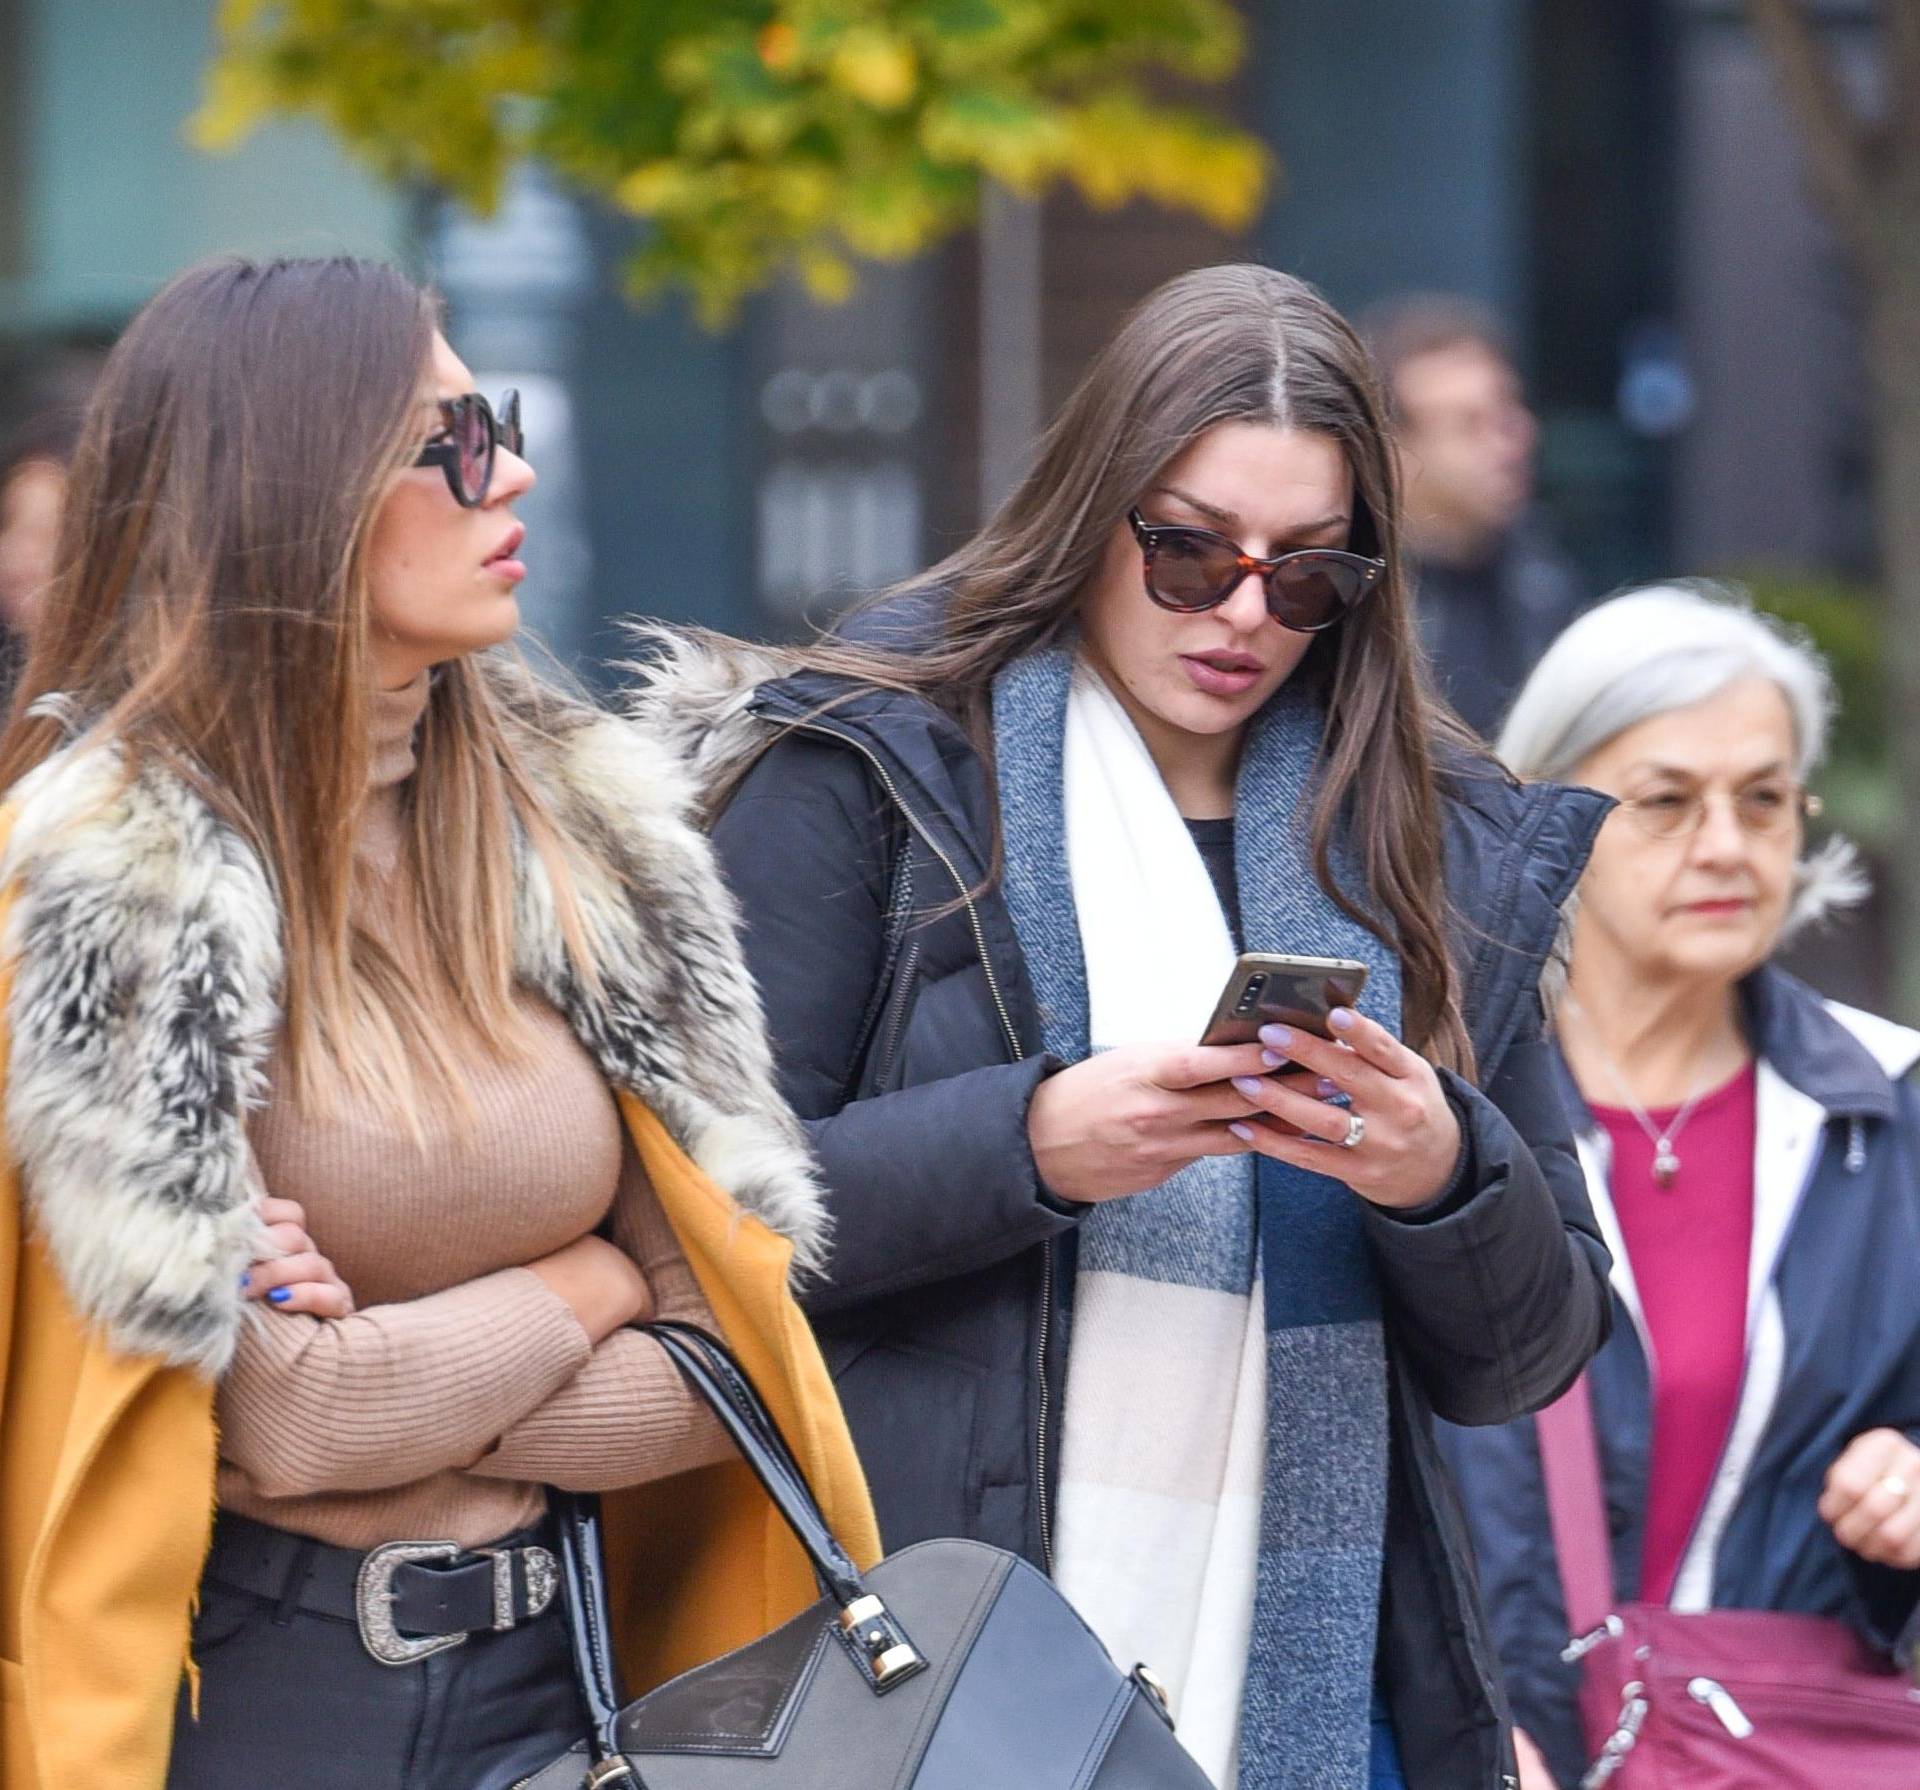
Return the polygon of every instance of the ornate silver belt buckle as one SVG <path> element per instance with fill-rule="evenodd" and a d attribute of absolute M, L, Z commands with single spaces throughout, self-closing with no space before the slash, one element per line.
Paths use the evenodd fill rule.
<path fill-rule="evenodd" d="M 516 1626 L 512 1565 L 515 1553 L 521 1557 L 526 1578 L 527 1608 L 523 1619 L 529 1620 L 542 1614 L 554 1600 L 559 1581 L 557 1560 L 550 1551 L 538 1545 L 529 1545 L 516 1549 L 480 1549 L 474 1551 L 492 1558 L 493 1626 L 495 1632 L 504 1632 Z"/>
<path fill-rule="evenodd" d="M 463 1644 L 467 1633 L 413 1637 L 402 1635 L 394 1622 L 392 1608 L 396 1595 L 391 1585 L 394 1574 L 402 1565 L 455 1560 L 467 1551 L 452 1541 L 404 1542 L 387 1543 L 366 1553 L 356 1578 L 356 1615 L 360 1637 L 368 1653 L 379 1663 L 395 1666 L 406 1665 Z"/>

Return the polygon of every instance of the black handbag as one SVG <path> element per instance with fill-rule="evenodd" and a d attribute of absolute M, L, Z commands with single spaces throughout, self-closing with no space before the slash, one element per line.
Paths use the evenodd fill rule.
<path fill-rule="evenodd" d="M 1210 1790 L 1206 1775 L 1175 1738 L 1163 1694 L 1144 1666 L 1124 1674 L 1049 1579 L 1013 1554 L 967 1539 L 932 1540 L 903 1549 L 863 1576 L 836 1541 L 761 1400 L 725 1346 L 696 1327 L 664 1322 L 645 1326 L 714 1411 L 812 1562 L 823 1592 L 818 1602 L 765 1637 L 681 1675 L 622 1708 L 616 1683 L 596 1500 L 556 1493 L 563 1585 L 576 1670 L 591 1723 L 591 1739 L 516 1786 L 516 1790 L 847 1790 L 851 1784 L 934 1790 Z"/>

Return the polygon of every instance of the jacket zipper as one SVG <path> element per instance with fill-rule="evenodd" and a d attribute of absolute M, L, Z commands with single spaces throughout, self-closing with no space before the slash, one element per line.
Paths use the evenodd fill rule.
<path fill-rule="evenodd" d="M 805 720 L 784 723 L 793 729 L 829 739 L 856 752 L 867 763 L 910 826 L 950 874 L 968 917 L 982 968 L 1012 1059 L 1020 1062 L 1026 1055 L 1000 990 L 972 892 L 952 860 L 901 793 L 890 772 L 875 753 L 843 731 Z M 1047 1445 L 1051 1400 L 1047 1363 L 1054 1296 L 1054 1245 L 1050 1238 L 1043 1246 L 1043 1278 L 1038 1336 L 1039 1413 L 1036 1441 L 1036 1487 L 1043 1566 L 1050 1576 L 1053 1569 L 1052 1519 L 1047 1482 Z"/>
<path fill-rule="evenodd" d="M 892 1069 L 907 1014 L 913 1004 L 910 997 L 912 981 L 921 953 L 921 944 L 916 940 L 906 948 L 897 972 L 900 979 L 901 994 L 895 1001 L 883 1039 L 877 1081 L 884 1088 Z"/>
<path fill-rule="evenodd" d="M 1054 1569 L 1052 1518 L 1048 1490 L 1047 1439 L 1050 1420 L 1050 1389 L 1048 1377 L 1048 1358 L 1054 1290 L 1055 1254 L 1053 1239 L 1049 1238 L 1043 1244 L 1043 1280 L 1038 1342 L 1039 1409 L 1036 1439 L 1036 1487 L 1043 1568 L 1051 1579 Z"/>

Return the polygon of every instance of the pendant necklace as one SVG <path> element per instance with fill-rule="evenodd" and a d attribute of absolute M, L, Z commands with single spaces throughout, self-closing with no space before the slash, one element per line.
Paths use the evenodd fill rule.
<path fill-rule="evenodd" d="M 1613 1081 L 1628 1113 L 1654 1146 L 1652 1172 L 1655 1184 L 1663 1190 L 1671 1188 L 1682 1165 L 1674 1143 L 1707 1090 L 1705 1075 L 1696 1080 L 1695 1085 L 1664 1128 L 1656 1125 L 1643 1105 L 1635 1097 L 1625 1075 L 1572 995 L 1565 997 L 1566 1010 L 1578 1018 L 1602 1064 Z"/>

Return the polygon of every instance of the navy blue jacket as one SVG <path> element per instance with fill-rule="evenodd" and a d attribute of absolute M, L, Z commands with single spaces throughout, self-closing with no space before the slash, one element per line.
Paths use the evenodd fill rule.
<path fill-rule="evenodd" d="M 1676 1583 L 1675 1607 L 1738 1607 L 1840 1617 L 1877 1646 L 1911 1652 L 1920 1576 L 1868 1564 L 1839 1547 L 1815 1509 L 1825 1474 L 1855 1435 L 1882 1426 L 1920 1434 L 1920 1091 L 1904 1078 L 1920 1055 L 1920 1034 L 1822 999 L 1787 973 L 1768 966 L 1747 979 L 1741 994 L 1759 1066 L 1755 1212 L 1759 1259 L 1739 1417 Z M 1441 1444 L 1461 1482 L 1514 1716 L 1541 1747 L 1563 1785 L 1576 1782 L 1585 1763 L 1575 1703 L 1577 1669 L 1559 1663 L 1568 1627 L 1547 1520 L 1534 1422 L 1525 1419 L 1487 1430 L 1441 1429 Z M 1615 1249 L 1616 1323 L 1590 1374 L 1620 1598 L 1637 1596 L 1651 1446 L 1653 1380 L 1606 1194 L 1603 1142 L 1563 1067 L 1570 1108 L 1582 1121 L 1581 1149 L 1600 1215 Z"/>
<path fill-rule="evenodd" d="M 805 1297 L 859 1447 L 889 1548 L 934 1535 L 969 1535 L 1048 1563 L 1072 1243 L 1081 1212 L 1040 1186 L 1026 1136 L 1027 1102 L 1049 1072 L 1019 944 L 992 875 L 995 799 L 980 759 L 953 720 L 925 700 L 801 675 L 760 685 L 749 709 L 787 731 L 757 761 L 714 826 L 715 847 L 745 912 L 747 956 L 764 997 L 784 1092 L 807 1123 L 837 1219 L 828 1277 Z M 1544 1041 L 1538 981 L 1607 802 L 1589 792 L 1520 787 L 1478 758 L 1448 779 L 1447 854 L 1469 1023 L 1485 1090 L 1451 1087 L 1469 1150 L 1454 1202 L 1428 1223 L 1367 1212 L 1388 1313 L 1393 1427 L 1382 1653 L 1412 1790 L 1495 1790 L 1513 1771 L 1491 1644 L 1474 1593 L 1465 1527 L 1431 1436 L 1431 1413 L 1487 1424 L 1542 1405 L 1571 1382 L 1609 1322 L 1605 1267 Z"/>

